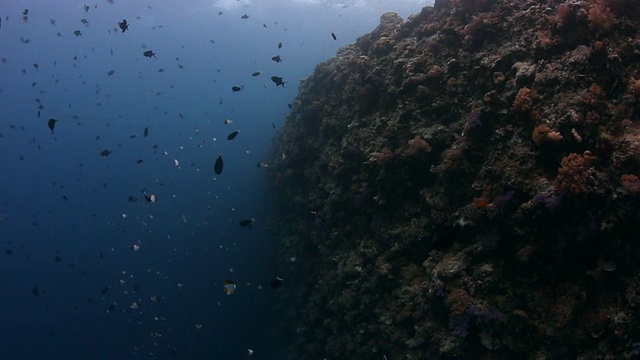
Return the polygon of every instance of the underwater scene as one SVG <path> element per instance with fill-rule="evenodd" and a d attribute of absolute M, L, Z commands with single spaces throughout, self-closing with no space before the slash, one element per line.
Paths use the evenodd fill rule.
<path fill-rule="evenodd" d="M 50 1 L 8 0 L 0 3 L 0 283 L 0 359 L 271 359 L 284 360 L 537 359 L 640 359 L 640 3 L 636 0 L 330 0 Z"/>
<path fill-rule="evenodd" d="M 274 307 L 283 297 L 278 290 L 290 286 L 277 267 L 277 246 L 271 231 L 275 217 L 267 184 L 268 150 L 294 100 L 301 80 L 310 75 L 317 64 L 336 54 L 336 50 L 375 28 L 383 12 L 395 10 L 406 17 L 425 5 L 414 1 L 382 2 L 342 1 L 242 1 L 4 0 L 0 3 L 0 200 L 0 359 L 285 359 L 289 339 L 280 339 L 275 326 L 285 325 Z"/>

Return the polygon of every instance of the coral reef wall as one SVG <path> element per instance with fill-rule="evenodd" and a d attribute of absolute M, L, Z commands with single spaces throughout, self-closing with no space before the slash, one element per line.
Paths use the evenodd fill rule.
<path fill-rule="evenodd" d="M 635 0 L 441 0 L 405 21 L 393 13 L 383 14 L 378 27 L 322 64 L 300 86 L 300 92 L 274 144 L 269 168 L 278 220 L 273 224 L 273 241 L 279 252 L 278 272 L 285 279 L 281 289 L 282 340 L 290 345 L 289 359 L 631 359 L 640 357 L 640 105 L 640 3 Z"/>

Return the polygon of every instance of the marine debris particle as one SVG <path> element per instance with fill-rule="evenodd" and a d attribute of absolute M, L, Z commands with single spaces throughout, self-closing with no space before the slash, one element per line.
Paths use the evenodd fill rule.
<path fill-rule="evenodd" d="M 313 286 L 295 288 L 295 296 L 274 309 L 288 326 L 303 330 L 286 347 L 291 358 L 313 358 L 308 349 L 322 349 L 322 357 L 355 359 L 400 357 L 416 359 L 478 358 L 490 354 L 516 359 L 536 354 L 558 359 L 579 355 L 591 358 L 623 358 L 636 356 L 637 347 L 620 345 L 637 336 L 640 298 L 637 203 L 640 193 L 640 125 L 636 122 L 640 91 L 636 48 L 629 44 L 640 38 L 640 6 L 637 1 L 587 1 L 438 0 L 405 22 L 395 13 L 382 14 L 379 26 L 316 67 L 315 73 L 300 84 L 300 91 L 276 136 L 268 163 L 280 215 L 276 220 L 281 264 L 287 264 L 287 284 L 312 282 Z M 299 210 L 322 208 L 322 218 Z M 291 261 L 294 254 L 307 254 L 304 261 Z M 362 336 L 352 336 L 355 322 Z M 618 287 L 604 286 L 615 277 Z"/>

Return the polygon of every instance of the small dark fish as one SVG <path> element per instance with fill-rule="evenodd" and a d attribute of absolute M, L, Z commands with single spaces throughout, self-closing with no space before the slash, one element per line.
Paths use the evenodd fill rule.
<path fill-rule="evenodd" d="M 124 19 L 120 22 L 118 22 L 118 25 L 122 32 L 123 34 L 129 28 L 129 24 L 127 23 L 126 19 Z"/>
<path fill-rule="evenodd" d="M 110 150 L 106 149 L 101 152 L 100 151 L 100 156 L 104 156 L 105 157 L 109 156 L 112 152 Z"/>
<path fill-rule="evenodd" d="M 156 58 L 156 54 L 151 50 L 147 50 L 143 52 L 143 54 L 144 56 L 149 58 L 153 57 Z"/>
<path fill-rule="evenodd" d="M 89 25 L 89 24 L 88 20 L 83 18 L 83 19 L 80 20 L 84 25 L 88 27 Z"/>
<path fill-rule="evenodd" d="M 127 199 L 128 202 L 132 203 L 137 201 L 137 198 L 133 196 L 128 196 Z"/>
<path fill-rule="evenodd" d="M 51 25 L 55 26 L 56 24 L 56 20 L 52 19 L 50 21 Z"/>
<path fill-rule="evenodd" d="M 76 37 L 78 37 L 82 35 L 82 32 L 79 30 L 76 30 L 74 31 L 73 32 Z"/>
<path fill-rule="evenodd" d="M 286 82 L 284 82 L 282 77 L 274 76 L 272 76 L 271 79 L 276 85 L 276 86 L 280 86 L 280 84 L 283 88 Z"/>
<path fill-rule="evenodd" d="M 24 16 L 28 15 L 29 11 L 29 9 L 24 9 L 22 15 Z"/>
<path fill-rule="evenodd" d="M 102 288 L 100 292 L 104 295 L 105 294 L 111 289 L 109 288 L 111 287 L 107 286 L 103 288 Z"/>
<path fill-rule="evenodd" d="M 115 311 L 118 310 L 118 307 L 116 303 L 114 302 L 110 304 L 106 311 L 108 312 L 106 313 L 110 313 Z"/>
<path fill-rule="evenodd" d="M 31 292 L 34 296 L 38 297 L 40 293 L 39 288 L 35 285 L 34 285 Z"/>
<path fill-rule="evenodd" d="M 254 71 L 251 75 L 254 77 L 255 77 L 259 76 L 263 73 L 259 71 L 255 72 Z"/>
<path fill-rule="evenodd" d="M 148 127 L 145 127 L 143 134 L 145 138 L 146 137 L 147 137 L 149 133 Z"/>
<path fill-rule="evenodd" d="M 245 14 L 240 17 L 243 19 L 248 19 L 249 17 L 249 15 L 247 14 Z"/>
<path fill-rule="evenodd" d="M 251 228 L 252 225 L 255 220 L 254 218 L 249 218 L 251 219 L 245 219 L 240 221 L 239 224 L 240 227 L 246 227 Z"/>
<path fill-rule="evenodd" d="M 90 8 L 90 6 L 86 4 L 84 4 L 83 7 L 85 12 L 88 12 Z"/>
<path fill-rule="evenodd" d="M 131 134 L 129 138 L 132 139 L 136 138 L 138 136 L 134 134 L 132 134 L 132 136 Z"/>
<path fill-rule="evenodd" d="M 271 59 L 277 63 L 280 63 L 282 61 L 279 55 L 275 56 L 274 55 Z"/>
<path fill-rule="evenodd" d="M 136 161 L 137 164 L 141 164 L 144 160 L 142 159 L 140 159 Z"/>
<path fill-rule="evenodd" d="M 290 103 L 287 104 L 287 105 L 290 110 L 292 108 L 292 104 Z"/>
<path fill-rule="evenodd" d="M 282 44 L 280 41 L 278 44 L 278 49 L 281 49 L 282 48 Z"/>
<path fill-rule="evenodd" d="M 243 85 L 239 86 L 232 86 L 232 92 L 237 92 L 242 91 L 244 87 L 243 86 Z"/>
<path fill-rule="evenodd" d="M 235 130 L 237 131 L 234 131 L 228 134 L 227 139 L 228 140 L 233 140 L 238 135 L 240 131 L 239 130 Z"/>
<path fill-rule="evenodd" d="M 161 73 L 165 71 L 165 69 L 163 68 L 161 68 L 156 71 Z"/>
<path fill-rule="evenodd" d="M 108 71 L 107 75 L 108 73 L 108 77 L 109 76 L 113 75 L 115 72 L 114 70 L 109 70 L 111 71 Z"/>
<path fill-rule="evenodd" d="M 36 70 L 37 69 L 39 68 L 39 65 L 36 63 L 34 63 L 33 66 Z"/>
<path fill-rule="evenodd" d="M 336 37 L 335 33 L 332 32 L 331 35 L 334 40 L 337 40 L 337 35 Z"/>
<path fill-rule="evenodd" d="M 281 287 L 283 279 L 279 277 L 275 277 L 269 284 L 271 288 L 276 289 L 280 287 Z"/>
<path fill-rule="evenodd" d="M 214 170 L 217 175 L 219 175 L 222 173 L 223 167 L 223 160 L 221 155 L 219 155 L 216 160 L 214 166 Z"/>
<path fill-rule="evenodd" d="M 138 283 L 134 284 L 134 285 L 132 289 L 135 293 L 136 292 L 141 288 L 141 285 Z"/>
<path fill-rule="evenodd" d="M 48 120 L 48 126 L 51 131 L 52 135 L 54 132 L 54 130 L 56 123 L 58 120 L 52 118 Z"/>

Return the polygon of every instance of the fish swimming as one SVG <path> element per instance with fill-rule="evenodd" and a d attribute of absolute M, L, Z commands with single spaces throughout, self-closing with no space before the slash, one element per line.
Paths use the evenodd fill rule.
<path fill-rule="evenodd" d="M 272 76 L 271 79 L 276 85 L 276 86 L 280 86 L 280 84 L 283 88 L 286 82 L 284 82 L 282 77 L 274 76 Z"/>
<path fill-rule="evenodd" d="M 280 41 L 278 44 L 278 49 L 281 49 L 282 48 L 282 44 Z"/>
<path fill-rule="evenodd" d="M 271 288 L 275 289 L 279 288 L 282 284 L 283 279 L 279 277 L 276 276 L 269 284 Z"/>
<path fill-rule="evenodd" d="M 336 37 L 335 33 L 332 32 L 331 35 L 334 40 L 337 40 L 337 35 Z"/>
<path fill-rule="evenodd" d="M 146 201 L 149 203 L 155 203 L 157 200 L 158 199 L 156 195 L 154 194 L 147 194 L 145 190 L 143 188 L 142 192 Z"/>
<path fill-rule="evenodd" d="M 51 131 L 52 135 L 54 132 L 54 130 L 56 123 L 58 120 L 52 118 L 48 120 L 48 126 Z"/>
<path fill-rule="evenodd" d="M 240 131 L 239 130 L 235 130 L 237 131 L 234 131 L 228 134 L 227 139 L 228 140 L 232 140 L 238 135 Z"/>
<path fill-rule="evenodd" d="M 109 156 L 112 152 L 110 150 L 107 149 L 103 150 L 100 154 L 100 156 L 104 156 L 105 157 Z"/>
<path fill-rule="evenodd" d="M 73 34 L 77 37 L 81 36 L 82 34 L 83 33 L 79 30 L 75 30 L 74 32 L 73 30 Z"/>
<path fill-rule="evenodd" d="M 240 221 L 239 224 L 240 227 L 247 227 L 251 229 L 252 225 L 255 220 L 254 218 L 249 218 L 251 219 L 245 219 Z"/>
<path fill-rule="evenodd" d="M 152 58 L 150 57 L 156 58 L 156 53 L 151 50 L 147 50 L 143 52 L 143 54 L 145 57 Z"/>
<path fill-rule="evenodd" d="M 224 293 L 228 295 L 232 295 L 235 293 L 236 289 L 236 285 L 235 281 L 231 279 L 228 279 L 224 281 L 223 290 Z"/>
<path fill-rule="evenodd" d="M 120 22 L 118 22 L 118 25 L 122 32 L 123 33 L 127 30 L 129 29 L 129 25 L 126 20 L 127 19 L 124 19 Z"/>
<path fill-rule="evenodd" d="M 263 72 L 257 71 L 255 73 L 254 71 L 251 75 L 254 77 L 260 76 L 262 73 Z"/>
<path fill-rule="evenodd" d="M 111 71 L 108 71 L 107 75 L 110 76 L 114 74 L 116 72 L 113 70 L 109 70 Z"/>
<path fill-rule="evenodd" d="M 249 15 L 247 14 L 245 14 L 240 17 L 243 19 L 248 19 L 249 17 Z"/>
<path fill-rule="evenodd" d="M 233 120 L 231 119 L 225 119 L 224 122 L 225 125 L 229 125 L 233 123 Z"/>
<path fill-rule="evenodd" d="M 219 155 L 216 160 L 215 164 L 214 165 L 214 170 L 217 175 L 220 175 L 223 169 L 223 160 L 221 155 Z"/>
<path fill-rule="evenodd" d="M 143 134 L 145 138 L 146 137 L 147 137 L 149 133 L 148 127 L 145 127 Z"/>
<path fill-rule="evenodd" d="M 275 56 L 274 55 L 271 59 L 277 63 L 280 63 L 282 61 L 279 55 Z"/>
<path fill-rule="evenodd" d="M 237 92 L 242 91 L 244 87 L 242 86 L 244 85 L 238 86 L 234 86 L 236 85 L 232 86 L 232 92 Z"/>

